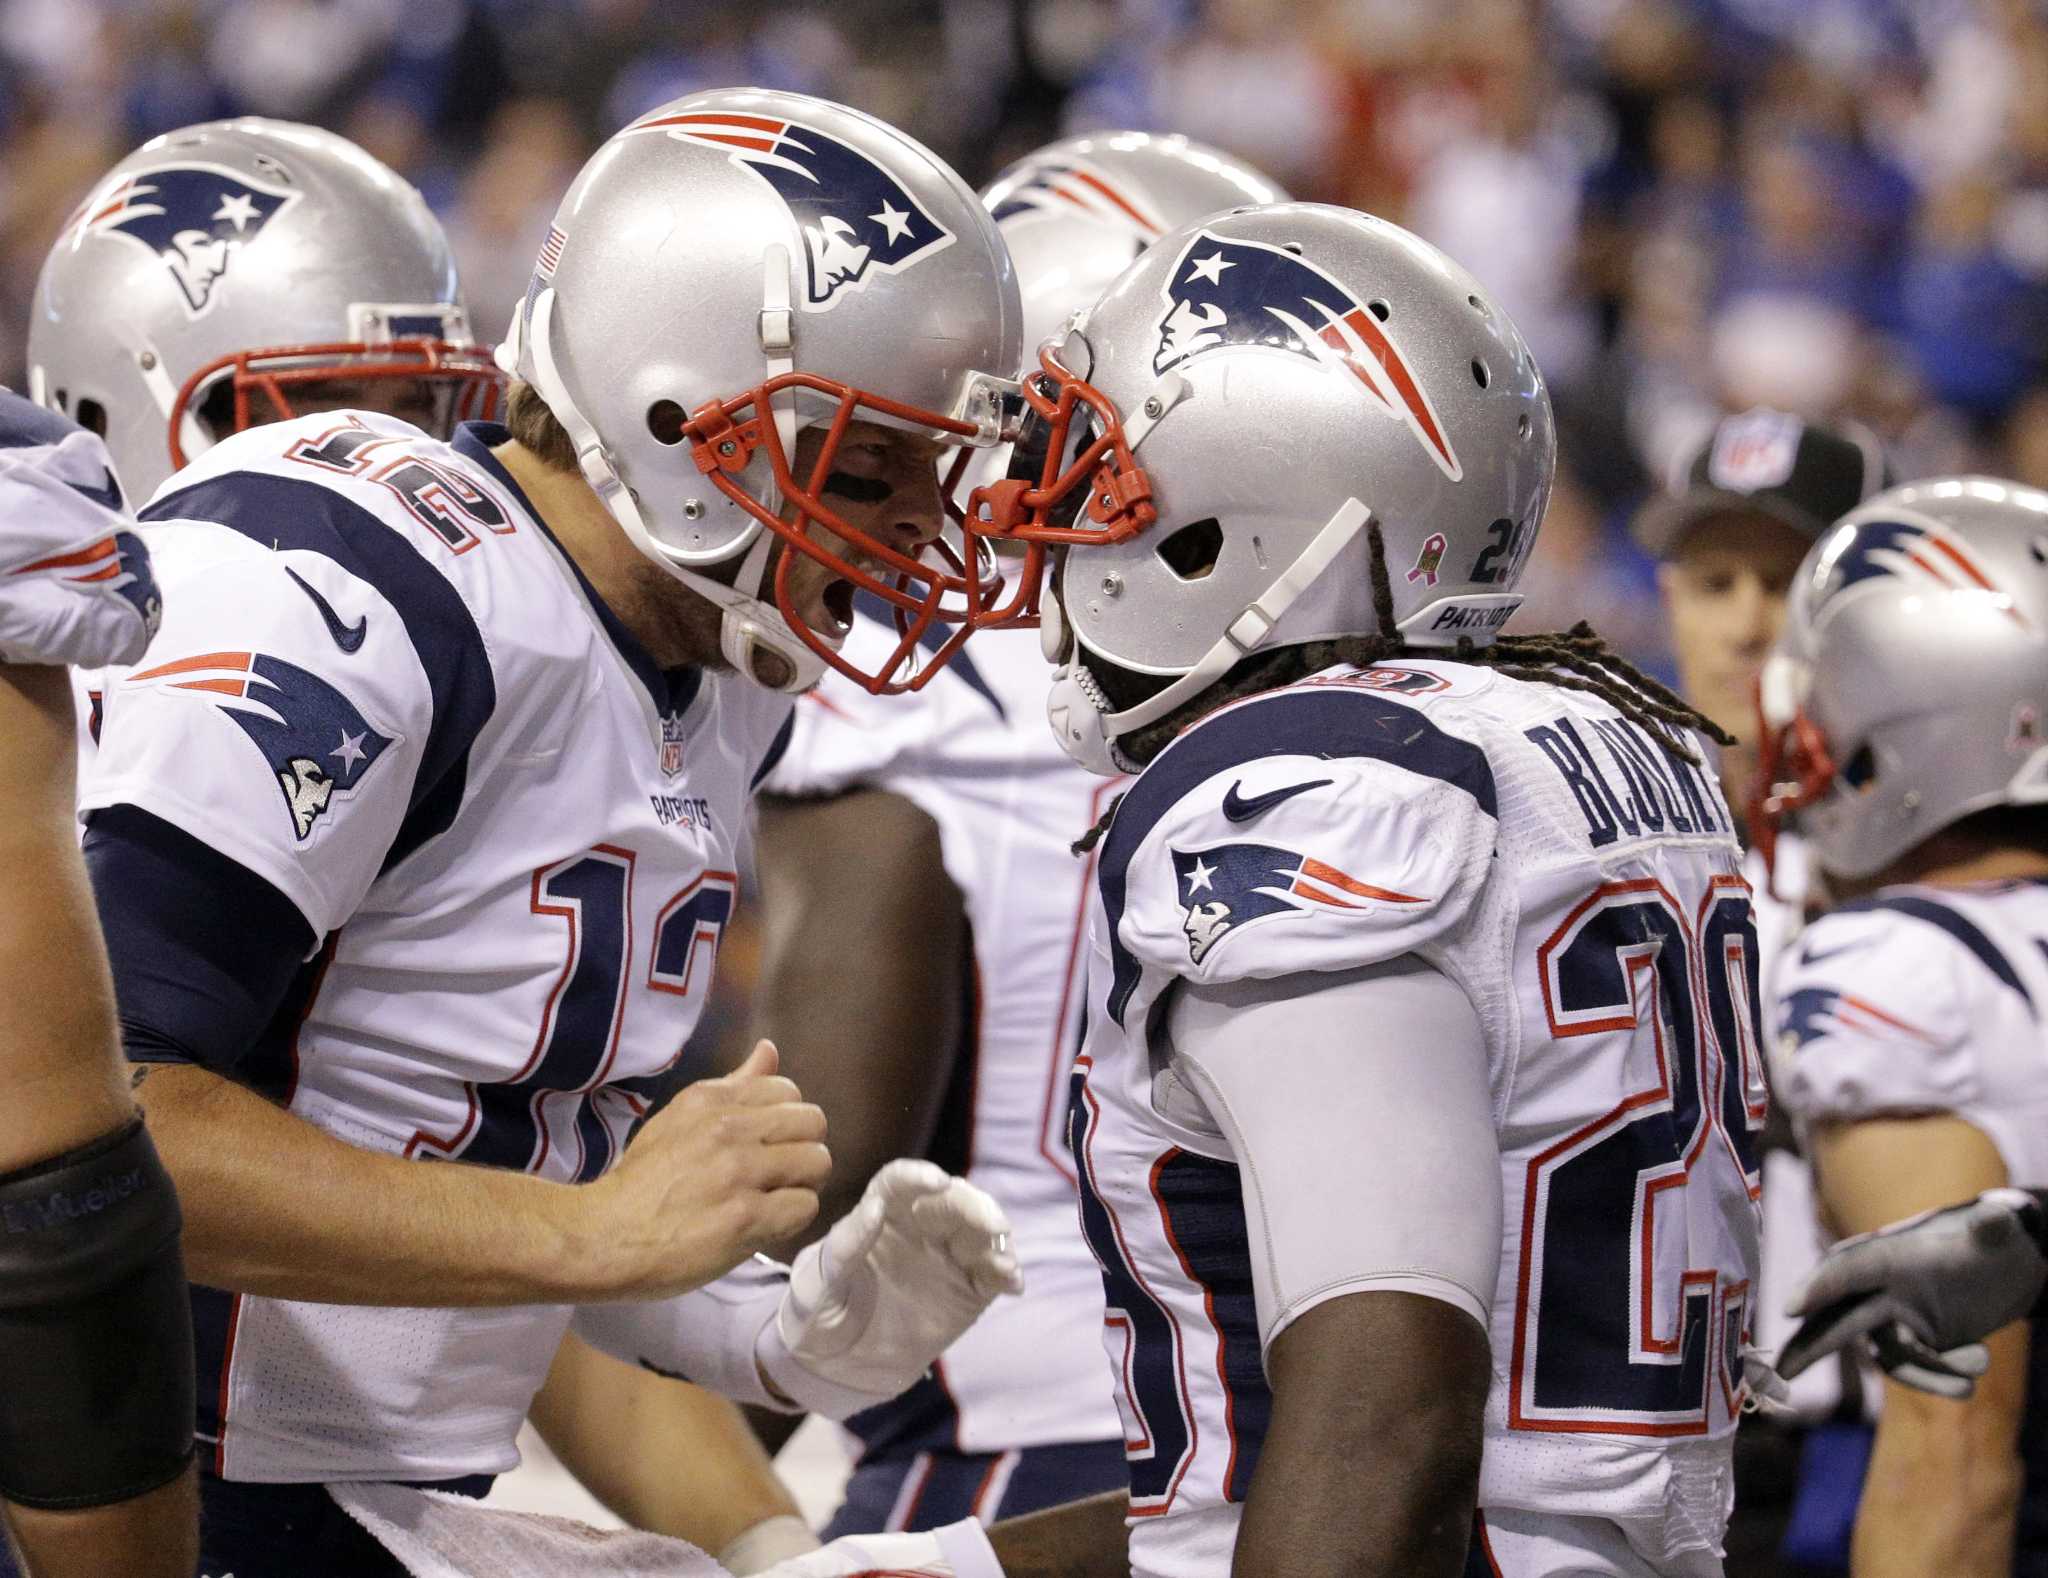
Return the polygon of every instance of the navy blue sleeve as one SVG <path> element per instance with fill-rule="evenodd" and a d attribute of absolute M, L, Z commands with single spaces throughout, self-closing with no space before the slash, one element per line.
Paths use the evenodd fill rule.
<path fill-rule="evenodd" d="M 123 804 L 97 812 L 89 819 L 83 848 L 112 967 L 125 1051 L 133 1062 L 192 1062 L 226 1075 L 252 1076 L 295 989 L 307 975 L 316 938 L 307 921 L 286 896 L 245 867 L 153 814 Z"/>
<path fill-rule="evenodd" d="M 788 750 L 792 740 L 795 715 L 793 708 L 771 742 L 761 763 L 751 776 L 748 787 L 750 795 L 755 792 L 781 762 Z"/>

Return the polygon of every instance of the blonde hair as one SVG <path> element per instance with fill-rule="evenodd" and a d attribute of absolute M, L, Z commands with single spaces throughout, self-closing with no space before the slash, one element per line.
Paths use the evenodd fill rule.
<path fill-rule="evenodd" d="M 579 470 L 574 444 L 568 432 L 536 391 L 523 380 L 514 379 L 508 389 L 506 399 L 506 425 L 512 438 L 550 469 L 575 474 Z"/>

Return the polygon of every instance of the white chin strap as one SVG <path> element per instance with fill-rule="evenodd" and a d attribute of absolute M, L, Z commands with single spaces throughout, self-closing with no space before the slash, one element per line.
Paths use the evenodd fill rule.
<path fill-rule="evenodd" d="M 514 311 L 510 341 L 498 357 L 532 385 L 573 441 L 580 472 L 639 551 L 721 611 L 720 649 L 727 662 L 758 685 L 792 694 L 810 689 L 823 677 L 826 663 L 791 627 L 764 593 L 773 535 L 758 527 L 732 586 L 719 582 L 677 561 L 649 531 L 636 498 L 617 473 L 597 433 L 570 398 L 552 354 L 550 330 L 555 294 L 551 287 L 540 292 L 527 315 Z M 762 673 L 764 653 L 776 660 Z"/>
<path fill-rule="evenodd" d="M 1117 739 L 1165 717 L 1216 682 L 1246 656 L 1262 647 L 1290 608 L 1373 518 L 1367 507 L 1354 498 L 1346 501 L 1296 558 L 1236 619 L 1193 667 L 1156 694 L 1123 712 L 1111 712 L 1110 704 L 1064 627 L 1064 614 L 1053 598 L 1046 607 L 1041 639 L 1050 657 L 1066 647 L 1066 660 L 1055 672 L 1047 701 L 1048 721 L 1066 753 L 1085 769 L 1107 776 L 1140 770 L 1117 746 Z"/>

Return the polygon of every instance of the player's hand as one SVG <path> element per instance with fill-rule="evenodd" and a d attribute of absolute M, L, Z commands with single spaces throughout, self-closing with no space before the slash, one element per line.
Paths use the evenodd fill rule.
<path fill-rule="evenodd" d="M 1795 1295 L 1789 1312 L 1807 1317 L 1777 1360 L 1779 1371 L 1789 1379 L 1852 1341 L 1865 1338 L 1882 1368 L 1896 1380 L 1939 1396 L 1966 1398 L 1989 1363 L 1981 1339 L 2031 1312 L 2048 1278 L 2048 1221 L 2036 1196 L 2014 1188 L 1989 1189 L 1972 1201 L 1927 1213 L 1837 1244 Z"/>
<path fill-rule="evenodd" d="M 655 1299 L 688 1291 L 718 1278 L 755 1251 L 787 1240 L 817 1215 L 819 1186 L 830 1170 L 825 1115 L 804 1099 L 794 1082 L 779 1075 L 776 1048 L 763 1040 L 733 1074 L 690 1084 L 640 1130 L 610 1174 L 583 1190 L 596 1214 L 581 1225 L 599 1265 L 601 1297 Z"/>
<path fill-rule="evenodd" d="M 816 1551 L 784 1561 L 762 1570 L 757 1578 L 914 1578 L 1003 1578 L 1003 1571 L 984 1530 L 971 1519 L 923 1533 L 849 1536 L 836 1540 Z"/>
<path fill-rule="evenodd" d="M 985 1192 L 927 1162 L 897 1159 L 874 1176 L 858 1205 L 797 1257 L 774 1328 L 783 1352 L 766 1358 L 769 1378 L 799 1403 L 837 1418 L 900 1394 L 1002 1293 L 1020 1293 L 1024 1284 L 1010 1240 L 1009 1221 Z"/>

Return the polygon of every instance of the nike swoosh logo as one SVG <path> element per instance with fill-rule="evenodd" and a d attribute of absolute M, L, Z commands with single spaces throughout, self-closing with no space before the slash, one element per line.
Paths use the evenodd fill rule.
<path fill-rule="evenodd" d="M 1240 795 L 1241 781 L 1233 784 L 1227 792 L 1222 805 L 1223 816 L 1232 823 L 1242 823 L 1252 820 L 1292 797 L 1331 784 L 1334 780 L 1322 779 L 1297 784 L 1266 792 L 1247 798 Z"/>
<path fill-rule="evenodd" d="M 312 601 L 320 613 L 330 635 L 337 647 L 345 654 L 355 654 L 363 644 L 367 631 L 367 615 L 360 617 L 353 626 L 345 625 L 327 599 L 294 571 L 287 568 L 286 573 Z"/>
<path fill-rule="evenodd" d="M 105 468 L 104 483 L 94 486 L 68 480 L 67 485 L 86 498 L 108 509 L 117 511 L 123 508 L 123 497 L 117 481 L 110 468 Z"/>
<path fill-rule="evenodd" d="M 1802 966 L 1813 966 L 1847 953 L 1856 951 L 1869 946 L 1874 939 L 1861 939 L 1824 951 L 1815 951 L 1810 944 L 1801 948 L 1800 961 Z"/>

